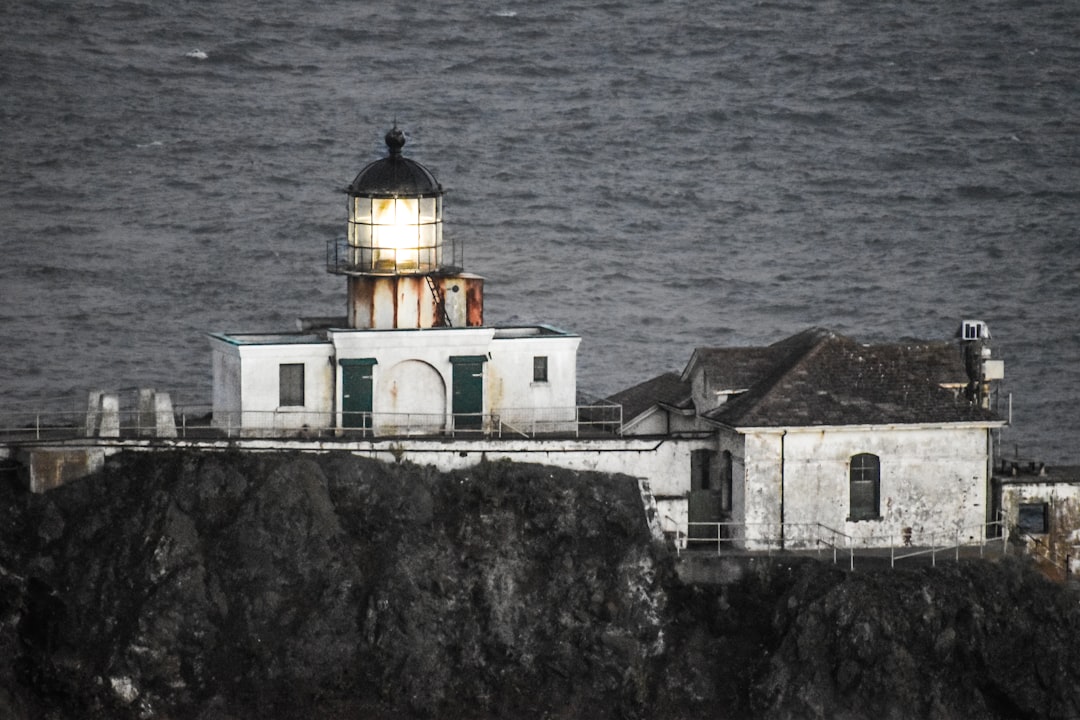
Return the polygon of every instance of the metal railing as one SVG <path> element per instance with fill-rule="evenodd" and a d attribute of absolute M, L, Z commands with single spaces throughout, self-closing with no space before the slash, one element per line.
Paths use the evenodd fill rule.
<path fill-rule="evenodd" d="M 595 405 L 554 408 L 503 409 L 495 413 L 438 413 L 322 412 L 291 408 L 263 411 L 236 411 L 213 414 L 211 406 L 203 404 L 189 404 L 172 407 L 171 424 L 145 411 L 125 406 L 111 414 L 106 423 L 100 410 L 77 409 L 23 412 L 0 412 L 0 442 L 57 441 L 91 437 L 120 438 L 155 437 L 163 425 L 175 424 L 175 438 L 296 438 L 451 437 L 537 438 L 548 437 L 613 437 L 621 435 L 622 407 L 618 405 Z"/>
<path fill-rule="evenodd" d="M 328 240 L 326 244 L 326 266 L 328 271 L 336 274 L 349 273 L 370 274 L 391 274 L 395 271 L 396 263 L 384 273 L 377 271 L 373 253 L 376 249 L 369 246 L 364 247 L 351 245 L 345 237 Z M 415 265 L 417 255 L 423 258 L 431 257 L 427 262 L 421 262 L 419 268 L 414 268 L 413 273 L 418 274 L 440 270 L 455 269 L 459 270 L 464 267 L 464 246 L 451 239 L 443 239 L 440 247 L 413 247 Z M 379 252 L 390 252 L 384 249 Z M 431 255 L 422 255 L 426 252 Z"/>
<path fill-rule="evenodd" d="M 1066 553 L 1063 559 L 1055 548 L 1041 538 L 1036 537 L 1029 533 L 1023 532 L 1021 537 L 1029 554 L 1040 560 L 1048 566 L 1057 580 L 1067 580 L 1072 576 L 1071 556 Z"/>
<path fill-rule="evenodd" d="M 952 532 L 929 532 L 929 547 L 924 546 L 914 547 L 909 539 L 902 542 L 899 554 L 895 544 L 890 545 L 890 564 L 894 567 L 897 560 L 928 555 L 931 557 L 931 563 L 934 567 L 939 554 L 953 552 L 956 562 L 960 559 L 961 548 L 978 548 L 980 557 L 982 557 L 988 541 L 1000 542 L 1003 555 L 1006 549 L 1007 533 L 1003 532 L 1005 525 L 1003 521 L 992 521 L 981 525 L 964 528 L 959 528 Z M 991 530 L 1003 530 L 999 533 L 995 531 L 991 537 Z M 927 538 L 925 534 L 919 537 Z M 961 539 L 966 535 L 966 539 Z"/>
<path fill-rule="evenodd" d="M 151 437 L 158 436 L 158 430 L 164 423 L 157 413 L 125 409 L 115 414 L 115 420 L 109 423 L 109 429 L 105 430 L 99 417 L 92 418 L 86 409 L 65 411 L 41 411 L 30 413 L 0 413 L 0 442 L 47 441 L 57 441 L 93 437 L 118 438 Z M 185 406 L 166 413 L 176 426 L 177 436 L 184 437 L 191 431 L 200 430 L 204 432 L 210 427 L 210 406 Z"/>
<path fill-rule="evenodd" d="M 283 435 L 378 437 L 422 436 L 463 437 L 479 436 L 511 439 L 516 438 L 618 436 L 622 432 L 622 406 L 599 405 L 558 408 L 540 408 L 502 409 L 493 413 L 448 413 L 318 412 L 296 409 L 257 411 L 238 411 L 215 414 L 213 426 L 228 436 L 261 437 L 279 437 Z"/>
<path fill-rule="evenodd" d="M 911 536 L 905 533 L 899 543 L 893 534 L 875 534 L 855 536 L 820 523 L 748 523 L 733 521 L 687 522 L 687 533 L 676 533 L 676 548 L 679 553 L 693 544 L 715 544 L 717 555 L 745 552 L 763 553 L 769 556 L 779 552 L 831 552 L 834 565 L 844 559 L 852 571 L 856 556 L 888 558 L 890 567 L 895 567 L 897 561 L 928 555 L 935 567 L 938 556 L 951 552 L 956 561 L 960 561 L 962 549 L 977 550 L 981 558 L 992 544 L 1000 545 L 1001 554 L 1005 554 L 1007 537 L 1004 521 L 993 521 L 976 526 L 948 531 L 919 534 L 920 545 L 915 545 Z M 694 533 L 695 529 L 713 531 L 704 533 Z"/>

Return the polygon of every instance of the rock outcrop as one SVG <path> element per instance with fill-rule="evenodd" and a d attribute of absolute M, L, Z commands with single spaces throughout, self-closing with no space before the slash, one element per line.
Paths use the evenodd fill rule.
<path fill-rule="evenodd" d="M 1066 718 L 1080 715 L 1080 615 L 1075 594 L 1041 579 L 1020 561 L 974 562 L 931 570 L 849 573 L 812 560 L 764 559 L 729 586 L 685 586 L 678 581 L 671 552 L 648 534 L 637 485 L 632 478 L 499 462 L 447 474 L 411 464 L 389 465 L 349 455 L 164 452 L 119 454 L 99 474 L 39 496 L 20 491 L 9 472 L 0 479 L 0 718 L 196 718 L 206 720 L 261 718 L 731 718 L 878 717 Z"/>

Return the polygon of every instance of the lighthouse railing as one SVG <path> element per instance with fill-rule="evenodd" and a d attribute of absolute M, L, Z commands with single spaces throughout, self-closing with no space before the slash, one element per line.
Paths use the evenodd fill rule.
<path fill-rule="evenodd" d="M 610 437 L 622 435 L 622 405 L 602 403 L 561 407 L 501 408 L 489 413 L 401 413 L 324 411 L 301 408 L 281 408 L 270 410 L 217 410 L 206 404 L 194 403 L 172 404 L 167 393 L 129 393 L 122 395 L 93 392 L 88 402 L 72 404 L 66 409 L 0 411 L 0 442 L 31 442 L 99 438 L 113 439 L 152 438 L 208 439 L 221 438 L 301 438 L 478 437 L 506 439 L 550 437 Z"/>

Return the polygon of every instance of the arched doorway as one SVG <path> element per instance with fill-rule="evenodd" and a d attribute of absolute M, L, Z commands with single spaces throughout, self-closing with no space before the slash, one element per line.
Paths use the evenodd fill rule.
<path fill-rule="evenodd" d="M 376 433 L 382 435 L 409 434 L 435 434 L 444 431 L 446 415 L 446 384 L 440 373 L 433 366 L 418 360 L 406 360 L 396 364 L 377 376 L 374 403 Z"/>

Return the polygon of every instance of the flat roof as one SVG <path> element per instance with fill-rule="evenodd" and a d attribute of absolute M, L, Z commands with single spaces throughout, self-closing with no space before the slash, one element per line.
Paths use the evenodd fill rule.
<path fill-rule="evenodd" d="M 533 326 L 494 326 L 495 333 L 494 338 L 499 339 L 508 338 L 531 337 L 554 336 L 568 336 L 572 337 L 576 335 L 548 325 L 537 325 Z"/>
<path fill-rule="evenodd" d="M 329 340 L 324 336 L 318 334 L 293 332 L 294 333 L 209 333 L 210 337 L 235 345 L 273 345 L 296 344 L 328 344 Z"/>
<path fill-rule="evenodd" d="M 1006 465 L 1005 469 L 998 467 L 994 475 L 1002 484 L 1080 484 L 1080 466 L 1060 465 L 1055 466 L 1031 463 L 1011 463 L 1006 459 L 1002 459 L 1001 464 Z"/>
<path fill-rule="evenodd" d="M 576 337 L 576 335 L 548 325 L 530 325 L 528 326 L 475 326 L 458 328 L 452 327 L 384 329 L 326 328 L 337 334 L 355 333 L 420 332 L 442 331 L 493 330 L 495 339 L 535 338 L 542 337 Z M 331 342 L 324 332 L 304 332 L 298 331 L 273 333 L 243 332 L 238 333 L 228 332 L 207 333 L 211 337 L 235 345 L 327 344 Z"/>

